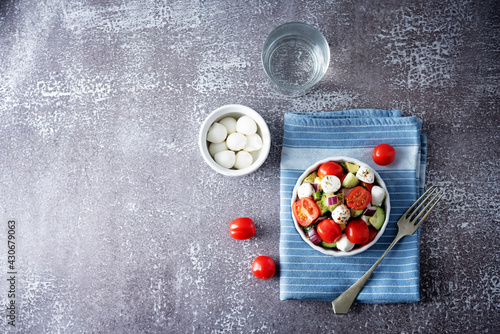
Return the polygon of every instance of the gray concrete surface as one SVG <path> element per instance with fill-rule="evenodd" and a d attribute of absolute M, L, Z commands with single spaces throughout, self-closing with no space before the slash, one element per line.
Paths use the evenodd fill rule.
<path fill-rule="evenodd" d="M 280 1 L 119 1 L 1 0 L 0 5 L 0 266 L 1 331 L 24 333 L 409 333 L 500 332 L 499 214 L 500 120 L 500 5 L 498 1 Z M 329 303 L 306 301 L 279 301 L 279 274 L 269 281 L 255 280 L 249 268 L 256 255 L 269 255 L 279 263 L 279 172 L 283 112 L 324 111 L 364 108 L 401 109 L 405 115 L 419 116 L 429 140 L 427 182 L 446 188 L 446 199 L 421 232 L 421 302 L 414 304 L 375 305 L 356 304 L 348 316 L 334 316 Z M 204 118 L 217 107 L 232 103 L 244 104 L 258 111 L 268 121 L 273 141 L 270 156 L 259 171 L 239 179 L 216 175 L 202 160 L 197 144 L 197 135 Z M 289 21 L 303 21 L 318 27 L 330 41 L 332 58 L 327 76 L 309 95 L 294 99 L 281 96 L 270 88 L 260 63 L 260 48 L 266 36 L 276 25 Z M 239 216 L 251 216 L 257 224 L 257 236 L 243 243 L 229 237 L 228 222 Z M 9 298 L 8 224 L 15 219 L 15 298 Z M 10 300 L 15 300 L 16 327 L 8 325 Z"/>

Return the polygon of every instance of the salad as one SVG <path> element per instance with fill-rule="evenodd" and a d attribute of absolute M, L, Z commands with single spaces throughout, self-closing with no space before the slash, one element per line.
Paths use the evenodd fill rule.
<path fill-rule="evenodd" d="M 310 241 L 314 244 L 327 249 L 334 249 L 344 252 L 348 252 L 355 248 L 363 247 L 373 241 L 384 224 L 386 216 L 383 206 L 386 196 L 386 191 L 376 183 L 374 172 L 370 168 L 349 162 L 326 161 L 304 179 L 297 190 L 297 200 L 292 203 L 292 211 L 295 219 L 302 228 Z"/>

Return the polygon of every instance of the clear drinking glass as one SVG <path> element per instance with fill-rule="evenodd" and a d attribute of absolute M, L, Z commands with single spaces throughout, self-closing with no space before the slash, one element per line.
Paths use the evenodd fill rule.
<path fill-rule="evenodd" d="M 300 96 L 306 94 L 315 84 L 319 82 L 326 72 L 328 68 L 330 59 L 330 52 L 328 42 L 321 32 L 308 24 L 296 22 L 291 22 L 279 26 L 271 32 L 264 43 L 262 54 L 262 61 L 264 69 L 269 79 L 273 82 L 280 92 L 288 96 Z"/>

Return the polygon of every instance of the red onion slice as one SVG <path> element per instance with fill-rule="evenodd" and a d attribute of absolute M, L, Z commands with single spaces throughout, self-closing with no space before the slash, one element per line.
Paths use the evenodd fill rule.
<path fill-rule="evenodd" d="M 370 217 L 374 215 L 376 211 L 376 207 L 374 206 L 368 206 L 363 213 L 363 215 L 368 216 Z"/>
<path fill-rule="evenodd" d="M 316 224 L 328 218 L 327 216 L 320 216 L 312 223 L 315 224 Z"/>
<path fill-rule="evenodd" d="M 319 185 L 316 183 L 311 183 L 311 184 L 315 191 L 316 193 L 319 189 Z"/>
<path fill-rule="evenodd" d="M 354 188 L 342 188 L 342 193 L 344 198 L 346 198 L 353 189 Z"/>
<path fill-rule="evenodd" d="M 335 194 L 335 196 L 331 196 L 327 198 L 328 207 L 329 206 L 334 205 L 338 203 L 338 198 Z"/>
<path fill-rule="evenodd" d="M 316 228 L 312 228 L 308 230 L 307 233 L 308 236 L 310 241 L 314 244 L 318 244 L 322 241 L 318 235 L 315 229 Z"/>

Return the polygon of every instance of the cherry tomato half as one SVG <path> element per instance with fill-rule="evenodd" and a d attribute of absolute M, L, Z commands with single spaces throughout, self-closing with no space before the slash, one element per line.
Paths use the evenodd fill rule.
<path fill-rule="evenodd" d="M 256 231 L 254 223 L 250 218 L 245 217 L 241 217 L 234 220 L 230 223 L 230 234 L 234 239 L 241 240 L 245 240 L 251 238 L 255 235 Z"/>
<path fill-rule="evenodd" d="M 353 189 L 346 198 L 346 203 L 348 207 L 353 209 L 356 210 L 361 210 L 366 208 L 369 204 L 371 200 L 371 193 L 363 187 L 362 186 L 358 186 L 354 188 Z"/>
<path fill-rule="evenodd" d="M 317 205 L 310 197 L 304 197 L 297 201 L 292 204 L 292 209 L 294 216 L 299 224 L 302 226 L 308 226 L 314 222 L 318 218 L 320 211 Z"/>
<path fill-rule="evenodd" d="M 394 160 L 396 154 L 395 150 L 391 145 L 387 144 L 380 144 L 375 147 L 372 154 L 373 161 L 377 164 L 383 166 L 391 164 Z"/>
<path fill-rule="evenodd" d="M 345 231 L 346 236 L 351 243 L 359 244 L 367 242 L 369 238 L 369 229 L 367 223 L 360 219 L 354 219 L 347 224 Z"/>
<path fill-rule="evenodd" d="M 329 161 L 324 163 L 318 168 L 317 175 L 321 178 L 322 178 L 327 175 L 332 175 L 336 176 L 340 179 L 343 173 L 343 169 L 341 165 L 337 163 L 332 161 Z"/>
<path fill-rule="evenodd" d="M 267 256 L 258 256 L 253 262 L 252 267 L 252 271 L 255 276 L 260 279 L 269 279 L 274 276 L 276 269 L 275 263 L 272 258 L 271 258 Z"/>
<path fill-rule="evenodd" d="M 332 243 L 338 241 L 342 236 L 342 230 L 339 224 L 337 224 L 334 220 L 330 219 L 325 219 L 318 224 L 317 229 L 316 229 L 319 236 L 324 242 L 328 243 Z"/>

